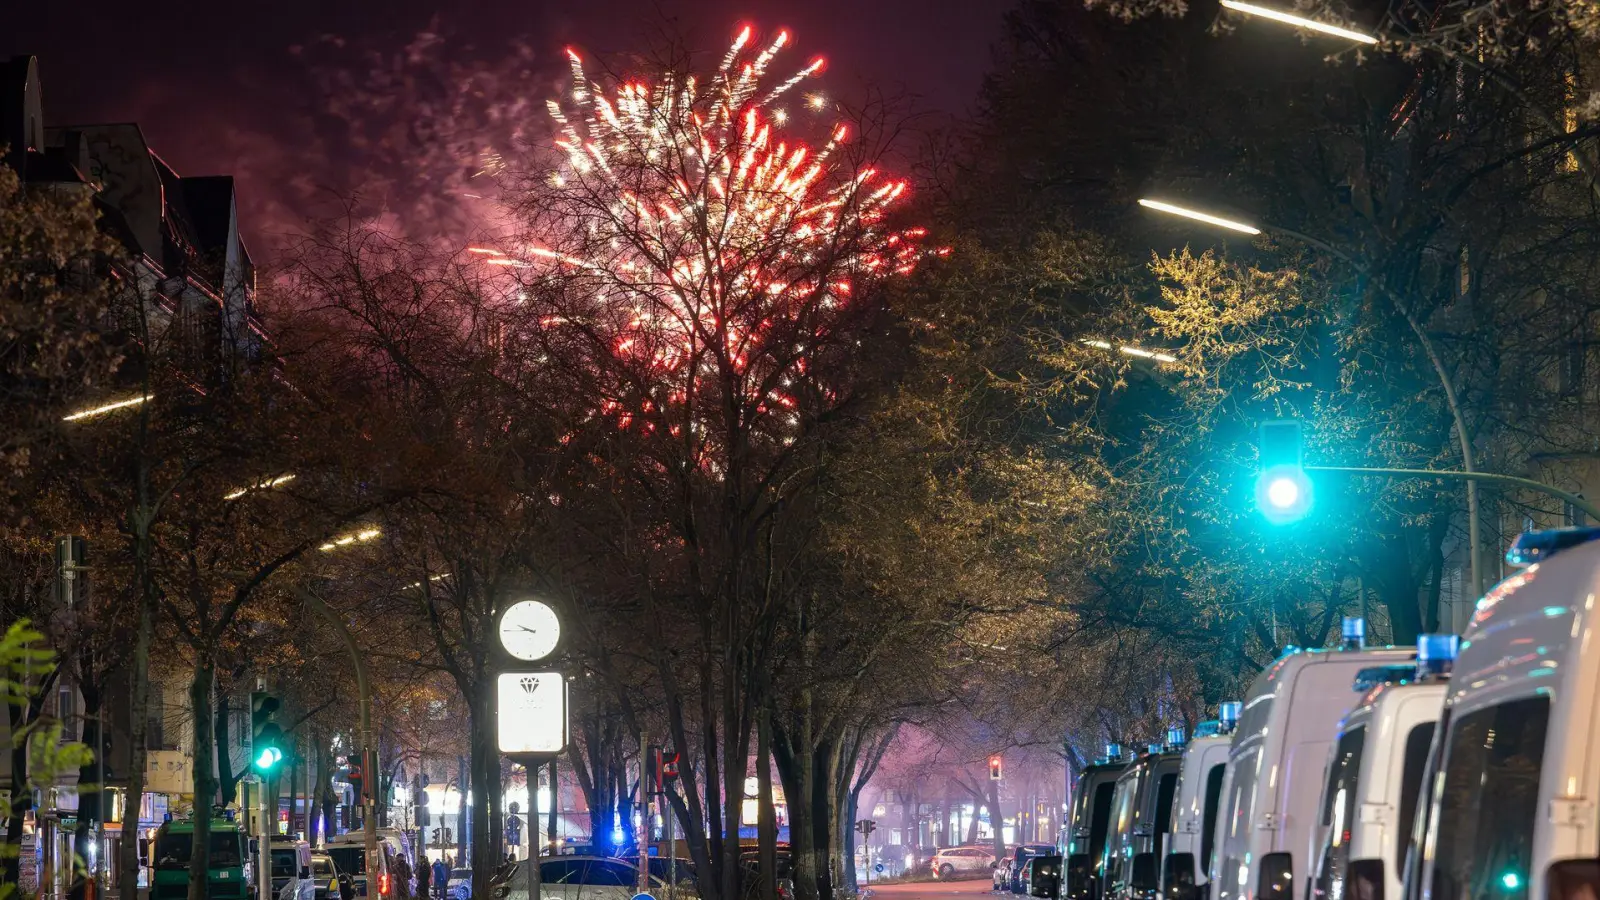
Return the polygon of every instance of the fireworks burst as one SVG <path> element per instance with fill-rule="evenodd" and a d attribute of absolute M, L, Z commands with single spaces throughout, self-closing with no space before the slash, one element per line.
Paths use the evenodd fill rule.
<path fill-rule="evenodd" d="M 662 412 L 693 394 L 709 396 L 705 383 L 731 372 L 757 417 L 772 421 L 768 433 L 785 442 L 799 423 L 800 389 L 826 398 L 812 351 L 831 340 L 863 284 L 910 272 L 921 254 L 922 229 L 889 228 L 884 215 L 907 193 L 907 182 L 887 178 L 845 151 L 852 135 L 843 123 L 827 128 L 817 149 L 776 132 L 792 118 L 779 103 L 825 67 L 820 57 L 783 80 L 769 78 L 774 61 L 791 41 L 786 30 L 762 46 L 746 26 L 708 79 L 666 76 L 654 84 L 632 78 L 609 88 L 587 76 L 581 56 L 568 50 L 573 85 L 566 101 L 547 104 L 558 127 L 562 164 L 548 176 L 547 216 L 559 225 L 540 229 L 540 241 L 518 253 L 488 252 L 489 263 L 522 269 L 535 281 L 544 277 L 582 286 L 585 309 L 546 317 L 549 328 L 582 325 L 587 335 L 602 335 L 613 358 L 649 370 L 654 391 L 619 397 L 604 410 L 622 427 L 684 426 Z M 824 107 L 819 93 L 802 101 L 812 111 Z"/>

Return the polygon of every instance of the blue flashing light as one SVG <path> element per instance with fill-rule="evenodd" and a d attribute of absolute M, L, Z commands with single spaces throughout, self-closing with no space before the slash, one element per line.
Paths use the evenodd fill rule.
<path fill-rule="evenodd" d="M 171 811 L 163 813 L 162 823 L 169 823 L 173 821 L 173 817 Z"/>
<path fill-rule="evenodd" d="M 1215 736 L 1223 734 L 1221 722 L 1216 720 L 1205 720 L 1196 725 L 1194 736 L 1197 739 Z"/>
<path fill-rule="evenodd" d="M 1564 550 L 1600 539 L 1600 527 L 1569 527 L 1523 532 L 1513 543 L 1506 555 L 1507 564 L 1520 567 L 1526 567 L 1548 558 Z"/>
<path fill-rule="evenodd" d="M 1364 643 L 1366 632 L 1366 624 L 1364 618 L 1352 616 L 1347 616 L 1342 618 L 1341 629 L 1341 636 L 1346 643 L 1353 642 Z"/>
<path fill-rule="evenodd" d="M 1435 676 L 1449 674 L 1459 654 L 1459 638 L 1453 634 L 1422 634 L 1418 639 L 1417 673 L 1419 677 Z"/>
<path fill-rule="evenodd" d="M 1112 742 L 1106 745 L 1106 761 L 1113 762 L 1120 760 L 1123 755 L 1122 749 L 1119 743 Z"/>
<path fill-rule="evenodd" d="M 1168 748 L 1178 748 L 1183 746 L 1186 741 L 1186 736 L 1185 729 L 1181 726 L 1172 726 L 1167 729 L 1166 736 L 1166 744 Z"/>
<path fill-rule="evenodd" d="M 1242 701 L 1227 701 L 1219 704 L 1219 721 L 1223 729 L 1223 733 L 1232 732 L 1239 722 L 1242 711 Z"/>
<path fill-rule="evenodd" d="M 1256 484 L 1256 506 L 1269 522 L 1276 525 L 1288 525 L 1301 519 L 1311 512 L 1314 499 L 1313 485 L 1305 470 L 1298 464 L 1283 464 L 1266 469 L 1258 476 Z"/>
<path fill-rule="evenodd" d="M 1407 684 L 1415 677 L 1417 670 L 1416 665 L 1384 665 L 1359 669 L 1353 681 L 1353 689 L 1360 694 L 1378 686 L 1386 684 Z"/>
<path fill-rule="evenodd" d="M 223 809 L 223 819 L 230 823 L 235 821 L 235 811 L 231 809 Z"/>

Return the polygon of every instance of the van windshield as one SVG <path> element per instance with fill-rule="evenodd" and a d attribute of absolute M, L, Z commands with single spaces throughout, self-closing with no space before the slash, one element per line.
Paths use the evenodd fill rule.
<path fill-rule="evenodd" d="M 360 846 L 351 846 L 347 847 L 327 847 L 328 856 L 332 857 L 340 872 L 352 875 L 365 875 L 367 871 L 365 863 L 365 848 Z"/>
<path fill-rule="evenodd" d="M 297 873 L 297 854 L 295 848 L 273 848 L 270 855 L 271 863 L 271 876 L 276 877 L 294 877 Z"/>
<path fill-rule="evenodd" d="M 1364 747 L 1365 727 L 1355 727 L 1346 732 L 1340 739 L 1330 766 L 1322 822 L 1326 829 L 1326 839 L 1321 849 L 1321 863 L 1313 888 L 1313 897 L 1317 900 L 1344 900 L 1345 874 L 1358 804 L 1359 776 Z"/>
<path fill-rule="evenodd" d="M 1424 854 L 1431 859 L 1432 897 L 1438 900 L 1527 900 L 1533 837 L 1538 806 L 1539 783 L 1549 712 L 1549 697 L 1537 696 L 1512 701 L 1464 715 L 1449 727 L 1437 796 L 1436 838 Z"/>
<path fill-rule="evenodd" d="M 163 832 L 158 838 L 155 855 L 156 869 L 188 868 L 190 862 L 193 837 L 192 833 L 172 834 Z M 239 833 L 231 832 L 211 833 L 209 867 L 215 869 L 238 867 L 242 865 L 242 853 Z"/>

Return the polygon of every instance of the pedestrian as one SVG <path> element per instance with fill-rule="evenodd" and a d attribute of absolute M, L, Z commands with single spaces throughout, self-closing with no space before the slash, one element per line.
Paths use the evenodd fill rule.
<path fill-rule="evenodd" d="M 395 882 L 397 886 L 397 893 L 402 900 L 412 900 L 412 872 L 405 856 L 402 854 L 397 856 L 394 866 L 395 870 Z"/>
<path fill-rule="evenodd" d="M 448 896 L 447 892 L 451 866 L 448 860 L 448 856 L 443 856 L 434 863 L 433 879 L 434 888 L 441 899 Z"/>
<path fill-rule="evenodd" d="M 417 884 L 416 897 L 420 900 L 431 900 L 432 896 L 430 885 L 432 870 L 428 859 L 425 853 L 420 857 L 417 872 Z"/>

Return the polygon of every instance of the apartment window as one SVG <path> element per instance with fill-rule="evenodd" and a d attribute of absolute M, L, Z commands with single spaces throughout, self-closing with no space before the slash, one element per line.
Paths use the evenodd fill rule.
<path fill-rule="evenodd" d="M 72 687 L 66 685 L 58 686 L 56 715 L 61 722 L 63 727 L 62 736 L 64 740 L 75 741 L 79 739 L 81 722 L 75 710 L 74 691 Z"/>

